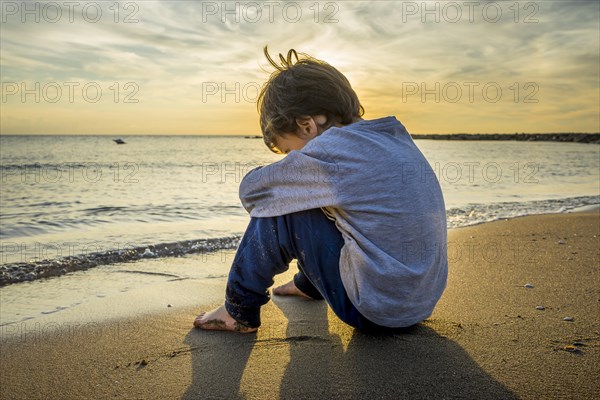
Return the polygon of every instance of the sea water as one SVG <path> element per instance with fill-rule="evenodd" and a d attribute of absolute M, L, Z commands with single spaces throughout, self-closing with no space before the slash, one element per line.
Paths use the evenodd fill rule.
<path fill-rule="evenodd" d="M 249 219 L 238 198 L 238 187 L 244 175 L 252 168 L 279 160 L 282 156 L 271 153 L 260 139 L 250 139 L 238 136 L 140 136 L 122 137 L 127 144 L 117 145 L 109 136 L 0 136 L 1 201 L 0 206 L 0 264 L 38 262 L 42 260 L 147 246 L 160 249 L 161 244 L 202 239 L 237 238 L 243 233 Z M 416 140 L 416 144 L 426 156 L 442 186 L 447 208 L 448 226 L 452 228 L 521 215 L 567 211 L 576 207 L 600 203 L 600 146 L 591 144 L 539 142 Z M 419 170 L 409 168 L 403 171 L 390 171 L 419 179 Z"/>

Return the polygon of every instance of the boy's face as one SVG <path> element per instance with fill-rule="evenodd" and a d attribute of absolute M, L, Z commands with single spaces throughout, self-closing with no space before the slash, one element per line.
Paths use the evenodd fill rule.
<path fill-rule="evenodd" d="M 297 118 L 296 120 L 298 127 L 297 132 L 293 133 L 284 133 L 276 137 L 276 146 L 282 153 L 287 154 L 293 150 L 300 150 L 311 140 L 323 132 L 324 130 L 322 126 L 326 123 L 327 119 L 324 115 L 318 115 L 316 116 Z"/>
<path fill-rule="evenodd" d="M 288 133 L 281 135 L 277 136 L 276 141 L 277 148 L 283 153 L 286 154 L 293 150 L 299 150 L 303 148 L 312 138 L 301 137 L 294 133 Z"/>

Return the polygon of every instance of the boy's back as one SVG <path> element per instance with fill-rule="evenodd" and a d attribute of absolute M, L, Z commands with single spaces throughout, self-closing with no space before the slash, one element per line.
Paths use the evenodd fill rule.
<path fill-rule="evenodd" d="M 252 217 L 271 217 L 321 207 L 334 217 L 345 242 L 341 252 L 339 265 L 342 281 L 351 301 L 360 312 L 375 323 L 386 326 L 408 326 L 421 321 L 430 315 L 445 287 L 447 272 L 445 207 L 440 187 L 433 171 L 404 128 L 393 116 L 371 121 L 362 121 L 340 128 L 333 127 L 311 141 L 301 151 L 293 151 L 281 161 L 252 171 L 246 176 L 240 187 L 240 198 Z"/>

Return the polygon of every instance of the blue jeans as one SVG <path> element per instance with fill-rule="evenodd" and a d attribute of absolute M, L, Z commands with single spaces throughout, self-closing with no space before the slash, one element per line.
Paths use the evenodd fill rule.
<path fill-rule="evenodd" d="M 239 322 L 250 327 L 260 327 L 260 307 L 268 302 L 270 298 L 268 290 L 274 283 L 274 276 L 287 270 L 291 261 L 296 258 L 299 271 L 294 277 L 295 284 L 304 293 L 315 299 L 324 299 L 340 319 L 351 326 L 364 331 L 379 331 L 388 329 L 375 324 L 364 317 L 354 306 L 349 299 L 342 283 L 339 270 L 340 253 L 344 240 L 334 222 L 327 218 L 321 209 L 314 209 L 276 217 L 262 218 L 252 218 L 237 251 L 228 277 L 225 306 L 230 315 Z"/>

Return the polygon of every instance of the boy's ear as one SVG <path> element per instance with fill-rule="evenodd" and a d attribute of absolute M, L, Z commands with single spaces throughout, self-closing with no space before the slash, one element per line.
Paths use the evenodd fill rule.
<path fill-rule="evenodd" d="M 298 133 L 303 137 L 309 137 L 311 138 L 316 136 L 318 132 L 317 125 L 313 117 L 309 116 L 304 116 L 296 118 L 296 123 L 298 126 Z"/>

